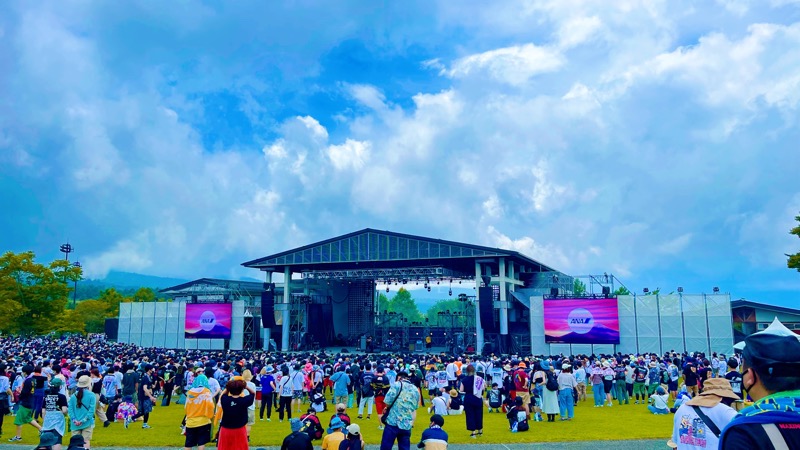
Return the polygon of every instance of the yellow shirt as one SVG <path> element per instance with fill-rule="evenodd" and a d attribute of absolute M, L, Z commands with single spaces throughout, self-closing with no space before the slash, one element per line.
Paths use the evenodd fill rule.
<path fill-rule="evenodd" d="M 346 437 L 344 433 L 337 431 L 327 435 L 323 439 L 322 446 L 322 450 L 338 450 L 340 444 Z"/>
<path fill-rule="evenodd" d="M 186 424 L 187 428 L 194 428 L 210 424 L 214 414 L 214 404 L 211 392 L 208 388 L 193 388 L 187 392 L 185 408 L 186 416 Z"/>

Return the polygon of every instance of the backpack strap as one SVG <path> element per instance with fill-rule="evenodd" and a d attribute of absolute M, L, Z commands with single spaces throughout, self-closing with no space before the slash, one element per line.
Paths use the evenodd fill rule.
<path fill-rule="evenodd" d="M 717 425 L 702 411 L 700 407 L 696 406 L 692 406 L 693 409 L 714 435 L 715 437 L 719 438 L 721 432 Z"/>
<path fill-rule="evenodd" d="M 788 444 L 786 442 L 783 436 L 777 426 L 773 422 L 768 424 L 763 424 L 761 425 L 775 450 L 789 450 Z"/>

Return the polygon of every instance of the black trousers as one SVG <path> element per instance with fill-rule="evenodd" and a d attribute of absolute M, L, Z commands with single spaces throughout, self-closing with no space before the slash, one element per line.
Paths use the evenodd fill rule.
<path fill-rule="evenodd" d="M 262 393 L 262 397 L 260 409 L 260 418 L 263 420 L 265 407 L 267 411 L 267 418 L 271 418 L 272 407 L 273 405 L 275 393 L 273 392 L 271 393 L 265 393 L 267 394 Z"/>
<path fill-rule="evenodd" d="M 288 415 L 288 419 L 292 419 L 292 408 L 291 406 L 292 396 L 281 396 L 279 402 L 279 406 L 277 410 L 279 414 L 279 420 L 283 420 L 285 411 Z"/>

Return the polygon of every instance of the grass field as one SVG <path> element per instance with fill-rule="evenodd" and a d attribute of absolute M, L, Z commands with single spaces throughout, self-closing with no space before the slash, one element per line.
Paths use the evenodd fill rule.
<path fill-rule="evenodd" d="M 575 412 L 575 420 L 560 422 L 557 417 L 555 423 L 530 421 L 531 430 L 523 433 L 510 433 L 504 413 L 484 413 L 484 436 L 473 440 L 465 429 L 465 416 L 446 416 L 444 429 L 448 432 L 451 443 L 515 443 L 538 442 L 593 441 L 641 439 L 669 439 L 672 427 L 672 415 L 658 416 L 651 414 L 644 405 L 627 405 L 599 408 L 594 408 L 591 397 L 585 402 L 581 402 Z M 95 428 L 92 446 L 159 447 L 181 447 L 184 441 L 179 428 L 183 413 L 182 405 L 173 405 L 166 407 L 156 407 L 150 418 L 151 429 L 142 429 L 142 422 L 132 423 L 127 431 L 120 423 L 114 423 L 108 428 L 103 428 L 101 424 Z M 257 420 L 251 433 L 251 446 L 279 446 L 285 436 L 290 433 L 288 419 L 281 423 L 274 412 L 271 422 Z M 357 409 L 349 409 L 348 413 L 356 424 L 360 425 L 365 441 L 369 444 L 379 444 L 381 435 L 376 414 L 369 420 L 356 420 Z M 412 435 L 412 443 L 418 442 L 422 431 L 428 426 L 426 409 L 420 408 Z M 23 447 L 32 447 L 38 443 L 38 435 L 30 425 L 23 428 Z M 8 416 L 5 420 L 2 438 L 4 443 L 14 435 L 13 417 Z M 332 412 L 319 413 L 323 425 L 327 426 Z M 316 446 L 320 445 L 322 441 L 315 441 Z"/>

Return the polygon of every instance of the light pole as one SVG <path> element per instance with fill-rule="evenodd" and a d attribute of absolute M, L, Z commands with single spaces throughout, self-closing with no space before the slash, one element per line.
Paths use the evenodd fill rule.
<path fill-rule="evenodd" d="M 74 282 L 73 300 L 72 305 L 72 309 L 74 310 L 76 306 L 77 289 L 77 285 L 78 279 L 76 278 Z M 79 269 L 81 268 L 81 264 L 78 260 L 73 263 L 73 266 Z"/>
<path fill-rule="evenodd" d="M 73 252 L 74 248 L 68 243 L 60 245 L 60 252 L 64 253 L 65 255 L 65 260 L 69 261 L 69 253 Z"/>

